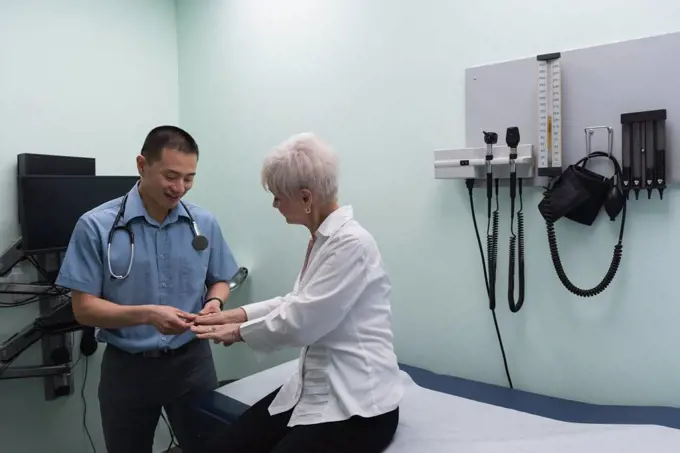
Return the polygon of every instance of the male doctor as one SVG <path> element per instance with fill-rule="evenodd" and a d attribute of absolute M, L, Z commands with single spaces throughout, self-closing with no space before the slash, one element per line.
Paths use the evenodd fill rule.
<path fill-rule="evenodd" d="M 83 215 L 75 227 L 56 284 L 71 290 L 74 314 L 81 324 L 99 328 L 98 340 L 107 344 L 102 360 L 99 387 L 99 402 L 107 453 L 151 453 L 155 430 L 164 407 L 175 435 L 184 453 L 200 453 L 199 434 L 191 425 L 185 404 L 199 393 L 215 389 L 218 384 L 209 341 L 196 339 L 190 328 L 196 315 L 220 311 L 229 294 L 228 282 L 237 273 L 237 266 L 215 218 L 206 210 L 180 200 L 192 187 L 196 172 L 199 150 L 193 138 L 184 130 L 171 126 L 162 126 L 151 130 L 136 161 L 140 180 L 125 196 L 107 202 Z M 196 247 L 195 237 L 201 235 L 208 239 L 207 248 Z M 117 228 L 110 239 L 110 232 L 116 226 L 130 229 Z"/>

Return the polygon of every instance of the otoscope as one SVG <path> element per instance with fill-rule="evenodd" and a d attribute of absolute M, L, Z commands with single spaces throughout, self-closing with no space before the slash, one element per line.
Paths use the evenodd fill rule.
<path fill-rule="evenodd" d="M 510 179 L 511 219 L 510 223 L 511 233 L 509 251 L 508 301 L 511 312 L 515 313 L 519 312 L 523 305 L 524 301 L 525 278 L 524 275 L 524 231 L 522 193 L 522 179 L 517 180 L 516 169 L 517 149 L 520 139 L 520 135 L 518 127 L 508 127 L 506 133 L 506 143 L 510 150 L 509 156 L 510 162 Z M 516 251 L 517 241 L 519 241 L 519 297 L 517 303 L 515 303 L 514 292 Z M 515 235 L 514 229 L 515 201 L 517 185 L 519 186 L 519 194 L 520 208 L 517 214 L 517 235 Z"/>
<path fill-rule="evenodd" d="M 493 192 L 492 181 L 493 178 L 491 162 L 493 159 L 493 145 L 497 143 L 498 137 L 497 133 L 491 132 L 483 132 L 487 149 L 485 157 L 486 163 L 487 201 L 487 210 L 489 221 L 487 225 L 487 259 L 485 259 L 480 235 L 476 220 L 473 197 L 472 193 L 475 182 L 475 178 L 469 178 L 465 180 L 468 191 L 470 203 L 470 209 L 483 266 L 484 278 L 489 300 L 489 306 L 493 319 L 508 383 L 510 388 L 514 388 L 510 374 L 504 347 L 497 318 L 495 311 L 495 294 L 496 264 L 498 237 L 498 178 L 495 182 L 496 196 L 496 209 L 493 213 L 493 234 L 489 233 L 492 214 L 491 208 Z"/>
<path fill-rule="evenodd" d="M 487 260 L 489 283 L 488 288 L 489 308 L 494 311 L 496 306 L 495 291 L 497 254 L 499 225 L 498 224 L 498 178 L 495 182 L 496 194 L 496 210 L 492 213 L 492 205 L 493 191 L 492 182 L 493 178 L 491 161 L 493 160 L 493 145 L 497 143 L 498 137 L 497 133 L 484 131 L 484 140 L 487 146 L 486 159 L 487 210 L 488 217 L 487 232 Z"/>

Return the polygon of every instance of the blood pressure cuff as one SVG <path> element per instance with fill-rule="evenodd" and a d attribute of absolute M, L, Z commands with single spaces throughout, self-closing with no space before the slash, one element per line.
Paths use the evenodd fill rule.
<path fill-rule="evenodd" d="M 585 159 L 577 164 L 569 166 L 562 174 L 553 181 L 544 194 L 544 199 L 538 204 L 539 211 L 546 221 L 554 222 L 563 217 L 584 225 L 592 225 L 603 206 L 610 184 L 609 180 L 601 175 L 591 171 L 585 168 Z"/>

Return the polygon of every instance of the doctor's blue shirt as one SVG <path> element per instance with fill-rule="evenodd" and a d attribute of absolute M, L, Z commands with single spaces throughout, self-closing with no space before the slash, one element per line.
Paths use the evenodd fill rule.
<path fill-rule="evenodd" d="M 109 201 L 83 215 L 76 224 L 56 282 L 60 286 L 92 295 L 120 305 L 167 305 L 195 314 L 202 309 L 207 288 L 218 282 L 229 282 L 237 272 L 238 268 L 215 217 L 207 211 L 188 202 L 184 202 L 197 224 L 200 233 L 208 238 L 210 244 L 204 251 L 197 251 L 192 247 L 193 234 L 188 215 L 181 203 L 173 209 L 161 224 L 147 214 L 136 186 L 129 192 L 124 214 L 118 225 L 128 225 L 134 237 L 134 257 L 129 235 L 122 229 L 115 230 L 110 251 L 110 265 L 114 275 L 125 275 L 132 259 L 130 273 L 124 280 L 111 277 L 107 250 L 108 238 L 124 197 Z M 180 335 L 163 335 L 151 324 L 115 329 L 99 329 L 98 340 L 132 353 L 160 349 L 172 349 L 183 345 L 196 337 L 190 330 Z"/>

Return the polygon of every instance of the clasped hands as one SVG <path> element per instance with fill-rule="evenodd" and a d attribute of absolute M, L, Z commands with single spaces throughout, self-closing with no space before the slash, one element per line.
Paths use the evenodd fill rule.
<path fill-rule="evenodd" d="M 228 310 L 226 311 L 210 311 L 205 313 L 202 311 L 194 320 L 191 329 L 199 339 L 212 339 L 215 344 L 221 343 L 225 346 L 229 346 L 234 343 L 241 341 L 240 330 L 241 323 L 235 310 Z"/>
<path fill-rule="evenodd" d="M 173 307 L 163 306 L 155 306 L 149 321 L 160 333 L 172 335 L 184 333 L 188 330 L 193 331 L 199 339 L 211 339 L 217 344 L 221 343 L 228 346 L 241 340 L 239 328 L 242 321 L 239 309 L 221 311 L 219 302 L 208 302 L 198 314 L 188 313 Z"/>

